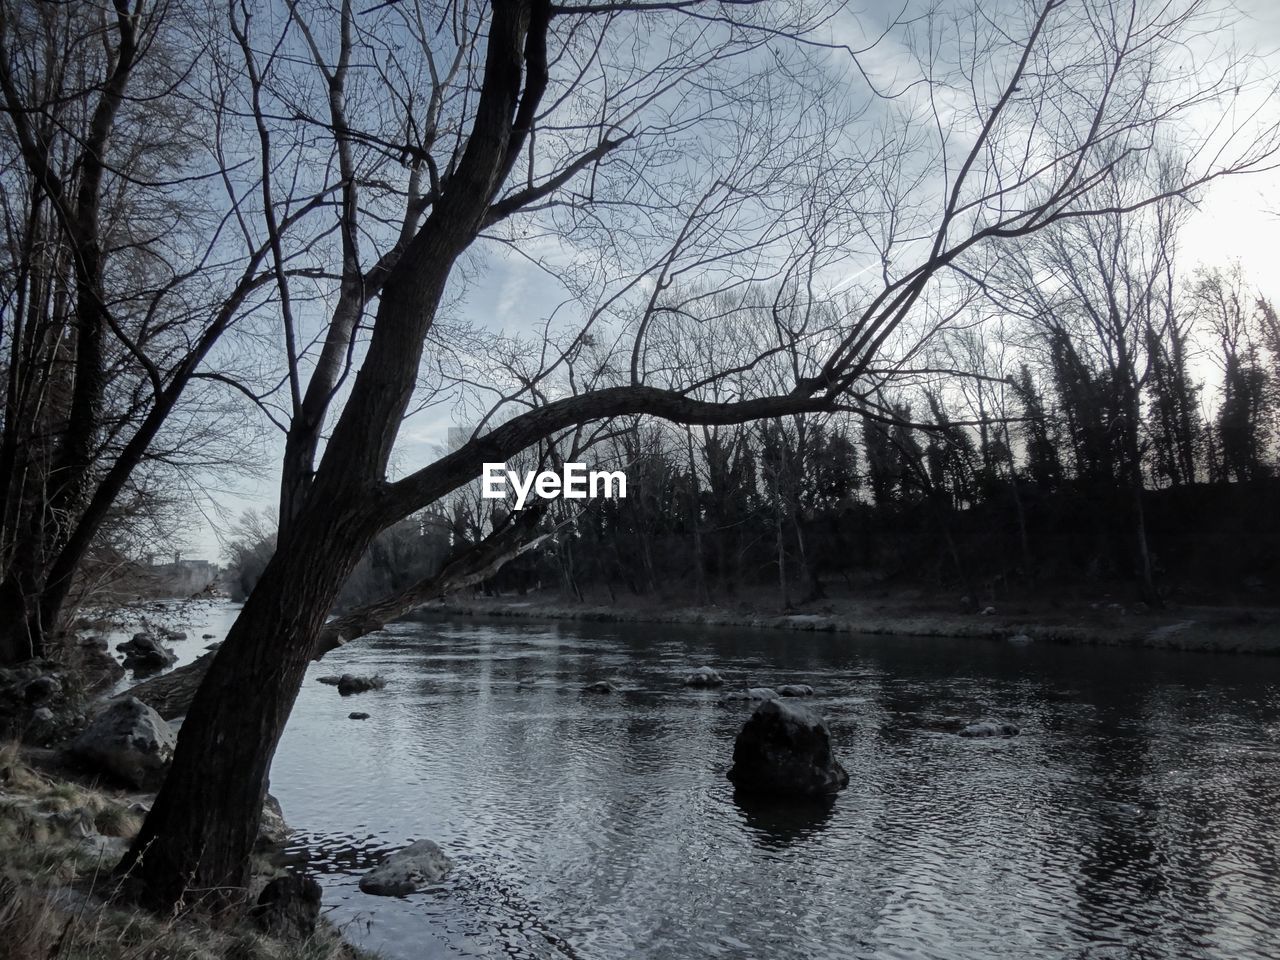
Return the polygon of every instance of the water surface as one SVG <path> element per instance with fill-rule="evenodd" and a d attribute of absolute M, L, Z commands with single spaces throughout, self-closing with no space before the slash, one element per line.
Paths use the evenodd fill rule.
<path fill-rule="evenodd" d="M 312 669 L 273 765 L 272 788 L 300 833 L 293 852 L 321 874 L 332 916 L 352 938 L 397 960 L 448 957 L 702 958 L 1242 958 L 1280 956 L 1280 829 L 1274 821 L 1280 786 L 1280 660 L 1142 651 L 665 626 L 445 621 L 393 625 L 388 632 L 336 651 Z M 751 708 L 679 685 L 687 668 L 711 664 L 734 685 L 812 684 L 853 782 L 832 806 L 788 813 L 739 806 L 726 779 L 734 737 Z M 365 896 L 357 877 L 387 851 L 422 837 L 438 841 L 456 861 L 452 875 L 432 891 L 399 900 Z M 1024 732 L 1008 740 L 967 740 L 932 729 L 946 718 L 1011 720 Z M 344 699 L 314 678 L 341 671 L 384 674 L 387 689 Z M 609 696 L 582 694 L 586 682 L 612 678 L 625 690 Z"/>

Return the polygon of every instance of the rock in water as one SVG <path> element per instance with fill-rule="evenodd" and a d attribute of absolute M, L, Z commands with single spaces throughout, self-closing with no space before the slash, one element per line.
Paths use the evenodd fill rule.
<path fill-rule="evenodd" d="M 962 737 L 1010 737 L 1018 735 L 1020 731 L 1016 725 L 1006 722 L 984 721 L 969 724 L 958 731 L 958 735 Z"/>
<path fill-rule="evenodd" d="M 158 786 L 172 759 L 176 738 L 172 728 L 155 710 L 132 696 L 112 703 L 70 744 L 69 751 L 72 756 L 99 771 L 136 788 L 143 789 Z"/>
<path fill-rule="evenodd" d="M 345 696 L 383 688 L 386 684 L 384 679 L 379 676 L 357 676 L 349 674 L 343 674 L 336 685 L 340 695 Z"/>
<path fill-rule="evenodd" d="M 704 688 L 717 687 L 723 685 L 723 680 L 717 672 L 708 666 L 701 666 L 686 676 L 684 686 Z"/>
<path fill-rule="evenodd" d="M 274 879 L 266 885 L 251 912 L 252 919 L 260 929 L 274 937 L 286 940 L 306 940 L 314 935 L 321 909 L 322 892 L 318 883 L 312 878 L 289 874 Z"/>
<path fill-rule="evenodd" d="M 176 654 L 166 648 L 155 638 L 145 633 L 138 633 L 129 641 L 117 645 L 117 649 L 125 655 L 123 664 L 125 668 L 141 672 L 159 670 L 171 665 L 177 660 Z"/>
<path fill-rule="evenodd" d="M 370 714 L 363 712 L 352 712 L 348 714 L 348 719 L 355 720 L 364 720 L 370 718 Z"/>
<path fill-rule="evenodd" d="M 1025 633 L 1019 633 L 1008 638 L 1008 643 L 1017 646 L 1025 646 L 1033 643 L 1033 638 Z"/>
<path fill-rule="evenodd" d="M 777 688 L 777 693 L 783 697 L 809 697 L 814 695 L 814 691 L 811 686 L 804 684 L 786 684 Z"/>
<path fill-rule="evenodd" d="M 382 896 L 404 896 L 416 892 L 441 879 L 452 868 L 452 862 L 432 840 L 421 840 L 388 856 L 359 880 L 359 888 L 365 893 Z"/>
<path fill-rule="evenodd" d="M 828 796 L 848 786 L 848 774 L 832 753 L 830 732 L 823 720 L 804 708 L 771 698 L 757 707 L 740 732 L 735 743 L 733 765 L 727 776 L 741 793 L 765 796 L 807 798 Z"/>
<path fill-rule="evenodd" d="M 606 680 L 601 680 L 590 684 L 584 688 L 584 693 L 608 694 L 616 692 L 617 688 L 610 682 Z"/>

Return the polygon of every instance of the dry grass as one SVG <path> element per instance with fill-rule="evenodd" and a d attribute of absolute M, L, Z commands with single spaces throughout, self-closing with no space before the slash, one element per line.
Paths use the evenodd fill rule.
<path fill-rule="evenodd" d="M 248 925 L 213 924 L 193 910 L 171 918 L 112 905 L 111 861 L 81 841 L 87 832 L 130 839 L 140 827 L 140 818 L 129 809 L 127 799 L 41 773 L 24 764 L 17 745 L 0 746 L 0 951 L 6 960 L 355 960 L 370 956 L 346 944 L 335 929 L 323 923 L 311 940 L 287 943 L 264 936 Z"/>

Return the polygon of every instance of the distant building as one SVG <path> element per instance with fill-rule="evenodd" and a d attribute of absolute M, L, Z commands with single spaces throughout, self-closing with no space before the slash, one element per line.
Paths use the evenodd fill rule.
<path fill-rule="evenodd" d="M 150 563 L 149 572 L 155 578 L 160 589 L 164 592 L 176 596 L 187 596 L 204 591 L 214 584 L 219 578 L 220 568 L 212 562 L 200 559 L 183 559 L 176 553 L 172 563 Z"/>

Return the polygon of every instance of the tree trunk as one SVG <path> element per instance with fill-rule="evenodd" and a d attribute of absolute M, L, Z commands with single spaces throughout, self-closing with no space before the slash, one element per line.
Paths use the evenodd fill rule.
<path fill-rule="evenodd" d="M 198 901 L 215 907 L 235 906 L 243 899 L 249 881 L 249 855 L 256 837 L 272 758 L 313 653 L 324 618 L 340 587 L 372 539 L 373 524 L 350 507 L 331 524 L 299 524 L 291 541 L 280 546 L 210 665 L 181 730 L 172 767 L 142 829 L 116 871 L 128 893 L 141 904 L 161 911 Z"/>

